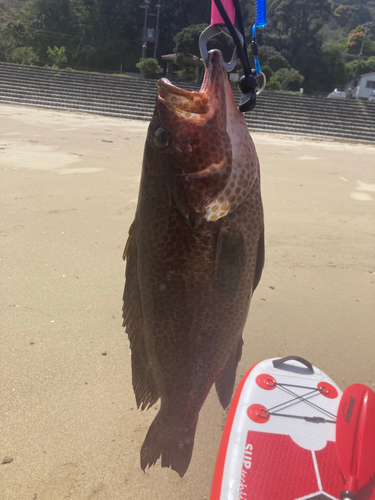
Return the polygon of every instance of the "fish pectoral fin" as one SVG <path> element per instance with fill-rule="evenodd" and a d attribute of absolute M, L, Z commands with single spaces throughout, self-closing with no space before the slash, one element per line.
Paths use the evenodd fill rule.
<path fill-rule="evenodd" d="M 225 299 L 230 299 L 237 293 L 245 268 L 245 242 L 242 234 L 236 235 L 229 233 L 223 228 L 219 235 L 216 251 L 214 290 L 219 297 Z"/>
<path fill-rule="evenodd" d="M 138 252 L 134 234 L 134 222 L 129 230 L 129 234 L 124 253 L 126 260 L 126 269 L 125 273 L 126 279 L 123 298 L 123 325 L 126 329 L 129 339 L 131 351 L 132 377 L 132 381 L 138 408 L 144 409 L 154 404 L 159 398 L 151 369 L 151 365 L 149 361 L 144 340 L 142 307 L 138 279 Z"/>
<path fill-rule="evenodd" d="M 258 285 L 261 278 L 262 273 L 264 265 L 265 257 L 265 249 L 264 234 L 264 230 L 263 230 L 260 236 L 258 244 L 256 263 L 254 276 L 253 287 L 253 291 L 255 290 Z"/>

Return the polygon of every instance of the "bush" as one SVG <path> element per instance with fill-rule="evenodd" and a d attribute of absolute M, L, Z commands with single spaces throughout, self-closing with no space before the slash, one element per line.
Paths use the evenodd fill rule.
<path fill-rule="evenodd" d="M 15 49 L 11 52 L 10 58 L 11 62 L 20 64 L 29 65 L 33 65 L 38 59 L 37 55 L 34 52 L 31 47 L 27 47 L 26 46 L 22 47 L 19 47 Z"/>
<path fill-rule="evenodd" d="M 48 45 L 47 54 L 52 63 L 52 68 L 57 68 L 66 63 L 67 61 L 66 51 L 64 46 L 58 48 L 56 45 L 53 49 L 49 46 Z"/>
<path fill-rule="evenodd" d="M 159 64 L 157 60 L 152 58 L 142 58 L 137 64 L 136 62 L 136 66 L 140 71 L 143 78 L 156 78 L 161 75 L 163 71 Z"/>
<path fill-rule="evenodd" d="M 300 86 L 304 80 L 304 78 L 298 71 L 293 68 L 288 69 L 286 68 L 281 68 L 272 75 L 269 83 L 267 86 L 267 90 L 299 90 Z M 279 89 L 277 87 L 279 83 Z"/>
<path fill-rule="evenodd" d="M 267 82 L 266 86 L 266 90 L 272 91 L 276 91 L 281 89 L 281 85 L 280 82 L 271 77 L 272 78 L 268 81 Z"/>

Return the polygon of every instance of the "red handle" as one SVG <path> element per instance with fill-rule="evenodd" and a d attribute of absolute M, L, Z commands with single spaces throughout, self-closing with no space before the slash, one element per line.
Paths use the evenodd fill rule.
<path fill-rule="evenodd" d="M 337 417 L 336 428 L 336 443 L 337 455 L 340 466 L 346 482 L 345 486 L 345 490 L 355 493 L 367 483 L 375 475 L 375 393 L 368 387 L 362 384 L 353 384 L 345 390 L 340 401 Z"/>
<path fill-rule="evenodd" d="M 219 13 L 214 0 L 212 0 L 211 15 L 211 25 L 218 24 L 225 24 L 220 14 Z M 234 7 L 233 0 L 221 0 L 222 3 L 232 23 L 233 24 L 234 24 L 235 16 L 235 11 Z"/>

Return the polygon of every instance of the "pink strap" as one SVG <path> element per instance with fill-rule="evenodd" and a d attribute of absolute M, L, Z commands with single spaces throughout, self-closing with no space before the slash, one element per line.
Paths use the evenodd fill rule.
<path fill-rule="evenodd" d="M 211 25 L 218 24 L 225 24 L 216 7 L 214 0 L 212 0 L 211 15 Z M 235 16 L 235 11 L 233 3 L 233 0 L 221 0 L 222 3 L 232 23 L 234 24 Z"/>

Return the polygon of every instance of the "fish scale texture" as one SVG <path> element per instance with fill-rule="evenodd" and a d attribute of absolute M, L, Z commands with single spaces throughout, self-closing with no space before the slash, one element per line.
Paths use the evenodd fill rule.
<path fill-rule="evenodd" d="M 123 316 L 132 351 L 133 387 L 141 410 L 155 402 L 156 397 L 161 398 L 161 407 L 148 432 L 141 450 L 141 468 L 151 467 L 160 457 L 162 467 L 170 467 L 183 476 L 190 462 L 199 412 L 214 382 L 222 407 L 228 406 L 234 387 L 236 371 L 243 343 L 242 334 L 248 313 L 252 294 L 260 279 L 264 261 L 264 231 L 258 159 L 243 116 L 239 114 L 218 51 L 213 51 L 201 93 L 190 93 L 161 80 L 155 112 L 146 140 L 137 210 L 124 254 L 127 261 Z M 238 205 L 224 201 L 234 175 L 239 181 L 243 195 Z M 207 216 L 215 203 L 220 204 L 213 219 Z M 245 164 L 240 164 L 241 154 L 246 156 Z"/>

